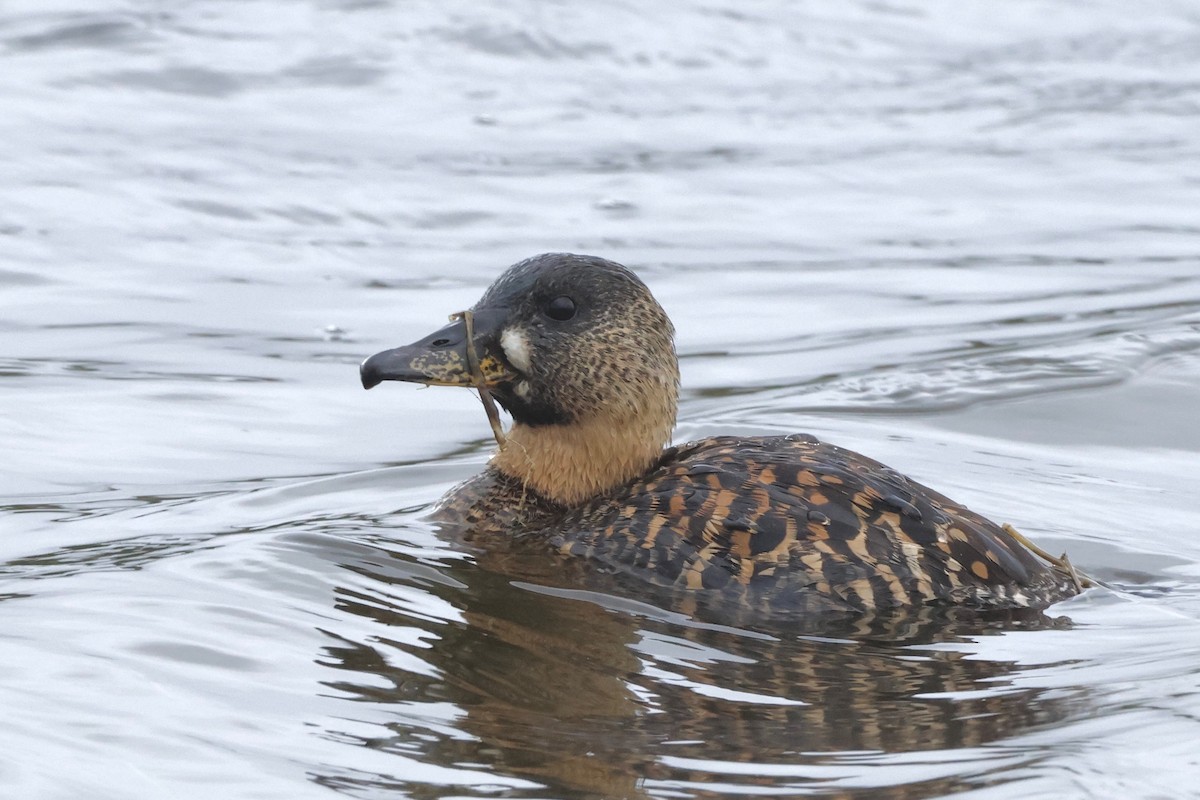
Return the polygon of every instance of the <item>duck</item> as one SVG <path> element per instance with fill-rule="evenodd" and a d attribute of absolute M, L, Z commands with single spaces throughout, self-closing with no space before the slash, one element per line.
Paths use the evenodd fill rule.
<path fill-rule="evenodd" d="M 717 436 L 671 445 L 679 399 L 680 376 L 672 322 L 644 282 L 630 268 L 597 256 L 547 252 L 505 269 L 471 309 L 451 316 L 451 323 L 412 344 L 375 353 L 360 363 L 361 384 L 368 390 L 386 381 L 475 388 L 488 407 L 494 399 L 512 418 L 507 435 L 493 423 L 500 446 L 481 473 L 449 491 L 433 512 L 436 519 L 472 531 L 478 541 L 519 542 L 568 563 L 574 572 L 619 575 L 624 592 L 652 586 L 715 603 L 775 612 L 863 614 L 935 606 L 988 610 L 1041 609 L 1079 593 L 1085 586 L 1067 559 L 1050 557 L 1008 525 L 999 525 L 926 486 L 866 456 L 807 435 Z"/>

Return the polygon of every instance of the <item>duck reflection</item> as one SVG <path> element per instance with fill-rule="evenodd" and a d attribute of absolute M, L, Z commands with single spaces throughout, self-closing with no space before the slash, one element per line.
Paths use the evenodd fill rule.
<path fill-rule="evenodd" d="M 903 755 L 984 746 L 1075 714 L 1082 700 L 1073 694 L 1012 686 L 1006 679 L 1017 666 L 974 656 L 968 638 L 1009 629 L 1067 628 L 1070 621 L 1036 612 L 976 613 L 955 609 L 870 619 L 748 621 L 727 609 L 688 606 L 678 597 L 661 597 L 657 608 L 621 600 L 617 578 L 571 574 L 569 566 L 512 549 L 477 553 L 477 561 L 442 567 L 437 582 L 420 577 L 430 569 L 404 553 L 382 551 L 341 561 L 355 579 L 338 593 L 339 610 L 369 620 L 373 636 L 332 644 L 321 661 L 343 674 L 330 684 L 350 699 L 396 708 L 385 734 L 368 739 L 330 730 L 330 735 L 458 771 L 456 792 L 492 796 L 503 778 L 535 783 L 526 796 L 585 797 L 714 796 L 785 789 L 855 796 L 853 791 L 822 784 L 821 769 Z M 314 779 L 335 788 L 400 788 L 416 797 L 433 796 L 447 787 L 432 786 L 422 777 L 349 775 L 331 771 Z M 918 766 L 899 783 L 866 792 L 872 798 L 921 796 L 964 789 L 969 785 L 943 768 L 922 778 Z M 455 610 L 441 620 L 414 611 L 407 600 L 415 589 Z M 437 724 L 419 720 L 419 704 L 456 709 Z M 395 629 L 415 630 L 422 638 L 388 635 Z M 980 766 L 962 770 L 978 786 Z"/>

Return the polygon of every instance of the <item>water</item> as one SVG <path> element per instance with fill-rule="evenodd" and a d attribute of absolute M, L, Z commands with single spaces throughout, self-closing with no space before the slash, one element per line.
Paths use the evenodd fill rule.
<path fill-rule="evenodd" d="M 11 0 L 0 9 L 0 516 L 0 781 L 4 796 L 32 798 L 723 797 L 1200 797 L 1200 528 L 1195 515 L 1200 448 L 1200 14 L 1190 1 L 1053 3 L 630 4 L 321 2 Z M 636 267 L 676 320 L 684 381 L 679 440 L 721 432 L 807 431 L 871 455 L 1028 534 L 1111 585 L 1050 609 L 1041 621 L 986 629 L 937 618 L 887 636 L 801 636 L 770 624 L 723 628 L 627 599 L 520 582 L 468 556 L 422 519 L 431 501 L 485 462 L 491 434 L 470 393 L 392 385 L 364 394 L 354 368 L 363 355 L 417 338 L 466 305 L 510 262 L 547 249 L 593 252 Z"/>

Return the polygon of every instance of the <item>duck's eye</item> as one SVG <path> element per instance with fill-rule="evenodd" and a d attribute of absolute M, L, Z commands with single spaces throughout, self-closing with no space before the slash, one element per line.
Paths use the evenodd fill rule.
<path fill-rule="evenodd" d="M 569 296 L 559 296 L 549 302 L 546 308 L 546 312 L 549 317 L 558 321 L 565 321 L 571 319 L 576 314 L 576 304 Z"/>

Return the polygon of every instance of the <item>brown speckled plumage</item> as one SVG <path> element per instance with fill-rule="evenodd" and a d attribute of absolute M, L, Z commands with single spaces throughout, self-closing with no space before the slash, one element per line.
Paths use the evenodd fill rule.
<path fill-rule="evenodd" d="M 1076 592 L 1069 576 L 1030 553 L 999 526 L 871 459 L 803 435 L 767 437 L 716 437 L 663 449 L 674 422 L 678 374 L 669 321 L 645 286 L 624 267 L 591 257 L 550 254 L 520 263 L 504 274 L 476 305 L 476 346 L 494 365 L 485 385 L 515 419 L 508 443 L 483 473 L 446 496 L 437 515 L 482 547 L 502 549 L 519 540 L 524 554 L 542 552 L 585 574 L 589 570 L 615 576 L 623 586 L 646 585 L 701 599 L 704 605 L 804 614 L 873 612 L 932 604 L 993 608 L 1039 608 Z M 413 345 L 373 356 L 363 364 L 364 386 L 387 379 L 471 385 L 473 377 L 462 372 L 448 379 L 444 366 L 465 349 L 465 335 L 452 325 Z M 440 372 L 421 371 L 432 353 Z"/>

